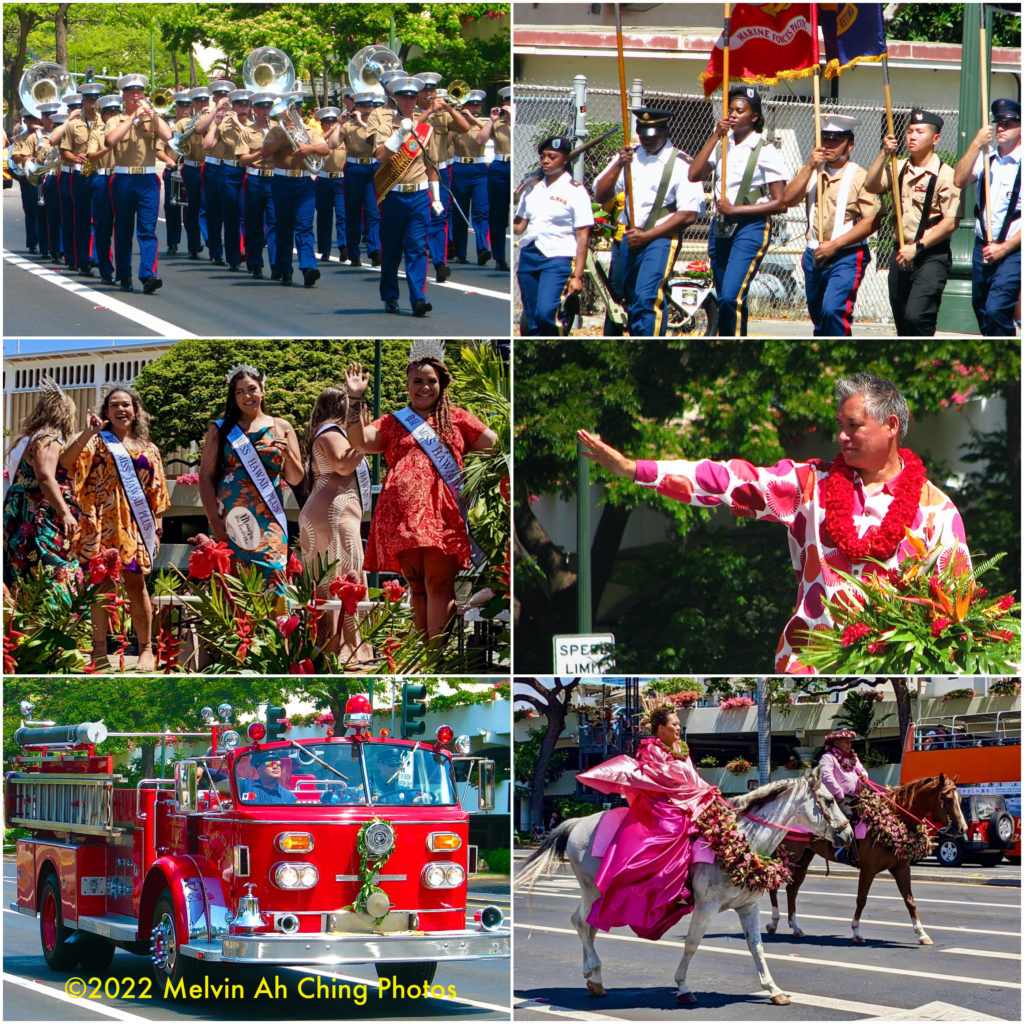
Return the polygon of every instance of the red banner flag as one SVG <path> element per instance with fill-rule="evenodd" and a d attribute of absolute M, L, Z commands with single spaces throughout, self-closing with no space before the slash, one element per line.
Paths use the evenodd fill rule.
<path fill-rule="evenodd" d="M 794 79 L 811 75 L 818 62 L 818 38 L 815 4 L 736 4 L 730 20 L 730 79 L 761 84 L 776 84 L 779 79 Z M 722 84 L 724 39 L 720 36 L 711 55 L 706 69 L 699 77 L 707 97 Z"/>

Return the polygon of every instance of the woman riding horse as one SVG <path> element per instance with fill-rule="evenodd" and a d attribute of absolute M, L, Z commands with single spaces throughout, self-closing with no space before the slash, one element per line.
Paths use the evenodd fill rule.
<path fill-rule="evenodd" d="M 654 735 L 641 741 L 637 759 L 623 754 L 576 776 L 579 780 L 603 793 L 620 793 L 630 805 L 603 859 L 595 882 L 601 894 L 588 915 L 588 923 L 604 931 L 627 924 L 639 937 L 657 939 L 694 908 L 687 882 L 691 861 L 691 833 L 694 819 L 714 800 L 718 790 L 703 780 L 692 765 L 686 743 L 680 739 L 681 728 L 678 716 L 670 706 L 653 709 L 649 724 Z"/>
<path fill-rule="evenodd" d="M 856 814 L 850 798 L 854 796 L 865 786 L 873 787 L 866 770 L 852 747 L 852 742 L 858 737 L 853 729 L 839 729 L 827 735 L 824 744 L 824 752 L 820 760 L 822 781 L 839 803 L 852 825 L 855 821 Z M 847 850 L 838 847 L 834 856 L 841 862 L 847 861 Z M 856 864 L 856 843 L 849 848 L 849 863 Z"/>

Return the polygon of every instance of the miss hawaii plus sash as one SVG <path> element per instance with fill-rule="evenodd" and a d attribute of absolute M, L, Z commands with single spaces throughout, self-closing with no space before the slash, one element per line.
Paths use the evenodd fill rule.
<path fill-rule="evenodd" d="M 236 423 L 228 433 L 227 438 L 247 473 L 287 539 L 288 525 L 281 498 L 271 481 L 264 465 L 252 442 Z M 258 547 L 259 531 L 255 517 L 249 509 L 237 507 L 225 515 L 225 526 L 232 541 L 245 550 L 254 550 Z M 223 418 L 216 421 L 217 427 L 223 427 Z"/>
<path fill-rule="evenodd" d="M 116 470 L 144 544 L 152 561 L 157 540 L 155 518 L 138 477 L 133 461 L 126 447 L 112 431 L 102 430 L 97 432 L 113 458 Z"/>
<path fill-rule="evenodd" d="M 371 498 L 371 482 L 369 466 L 364 456 L 357 467 L 355 473 L 358 486 L 361 505 L 364 514 L 368 514 L 372 511 Z M 337 429 L 347 441 L 347 432 L 335 423 L 325 423 L 315 433 L 314 440 L 322 434 L 331 429 Z"/>
<path fill-rule="evenodd" d="M 467 516 L 468 510 L 462 496 L 462 471 L 450 449 L 443 443 L 431 426 L 410 407 L 405 407 L 394 414 L 397 420 L 412 436 L 430 459 L 442 480 L 457 503 L 465 525 L 471 551 L 471 558 L 474 565 L 478 567 L 485 565 L 487 560 L 470 533 Z"/>

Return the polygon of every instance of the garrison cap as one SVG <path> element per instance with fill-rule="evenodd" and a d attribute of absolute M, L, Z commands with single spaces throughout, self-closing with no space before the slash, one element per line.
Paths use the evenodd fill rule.
<path fill-rule="evenodd" d="M 118 89 L 122 91 L 129 88 L 140 88 L 144 90 L 149 87 L 149 81 L 146 75 L 139 74 L 129 74 L 121 76 L 116 83 Z"/>
<path fill-rule="evenodd" d="M 943 126 L 944 122 L 940 116 L 934 113 L 918 108 L 911 111 L 910 120 L 910 125 L 921 124 L 929 124 L 940 130 Z"/>
<path fill-rule="evenodd" d="M 1021 106 L 1019 102 L 1015 100 L 1007 98 L 993 100 L 991 107 L 993 120 L 1013 120 L 1020 121 L 1021 113 Z"/>

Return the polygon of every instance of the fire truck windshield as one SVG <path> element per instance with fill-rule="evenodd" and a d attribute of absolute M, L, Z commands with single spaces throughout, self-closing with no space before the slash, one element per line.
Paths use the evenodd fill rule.
<path fill-rule="evenodd" d="M 235 781 L 239 799 L 243 805 L 321 804 L 326 805 L 429 805 L 458 803 L 450 759 L 430 748 L 393 743 L 352 743 L 346 740 L 331 741 L 261 749 L 243 754 L 234 761 Z"/>

